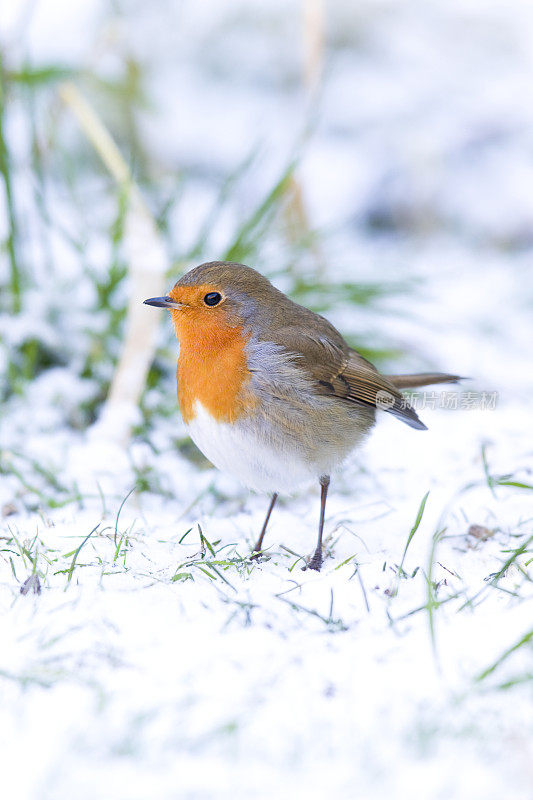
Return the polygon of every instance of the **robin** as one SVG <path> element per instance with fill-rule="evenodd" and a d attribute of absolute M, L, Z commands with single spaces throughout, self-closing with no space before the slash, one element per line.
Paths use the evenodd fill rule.
<path fill-rule="evenodd" d="M 312 478 L 320 480 L 321 500 L 317 547 L 307 566 L 319 572 L 322 564 L 322 539 L 326 502 L 331 473 L 367 435 L 374 424 L 377 409 L 381 409 L 418 430 L 427 429 L 399 390 L 458 380 L 458 376 L 446 374 L 384 375 L 349 345 L 331 323 L 323 317 L 293 302 L 256 270 L 234 262 L 208 262 L 188 271 L 174 286 L 167 296 L 146 299 L 145 304 L 169 309 L 180 346 L 177 374 L 177 391 L 181 413 L 193 441 L 215 466 L 234 475 L 250 489 L 273 494 L 254 554 L 261 554 L 268 521 L 280 492 L 289 492 Z"/>

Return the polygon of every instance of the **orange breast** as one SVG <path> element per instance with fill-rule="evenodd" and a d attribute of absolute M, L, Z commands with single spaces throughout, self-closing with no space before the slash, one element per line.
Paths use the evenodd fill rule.
<path fill-rule="evenodd" d="M 231 422 L 248 411 L 255 404 L 252 394 L 246 391 L 246 385 L 250 380 L 250 373 L 247 367 L 245 349 L 246 339 L 241 328 L 221 326 L 215 322 L 205 318 L 195 319 L 185 315 L 181 312 L 172 311 L 172 317 L 180 343 L 180 352 L 177 371 L 177 390 L 181 413 L 186 423 L 195 417 L 195 405 L 198 400 L 214 418 L 220 421 Z"/>

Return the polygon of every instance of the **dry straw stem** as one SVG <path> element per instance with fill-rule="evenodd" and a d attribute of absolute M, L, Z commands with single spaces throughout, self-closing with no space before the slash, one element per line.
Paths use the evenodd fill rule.
<path fill-rule="evenodd" d="M 124 159 L 111 135 L 88 102 L 71 82 L 65 82 L 59 87 L 60 97 L 76 118 L 84 133 L 127 198 L 124 239 L 129 272 L 129 298 L 125 334 L 122 349 L 107 398 L 98 421 L 93 429 L 93 434 L 125 445 L 127 441 L 137 414 L 138 405 L 155 350 L 157 328 L 160 316 L 148 313 L 142 302 L 146 297 L 161 295 L 164 289 L 167 260 L 163 245 L 154 220 L 147 207 Z"/>
<path fill-rule="evenodd" d="M 324 33 L 325 23 L 324 4 L 323 0 L 303 0 L 303 43 L 304 49 L 303 60 L 304 82 L 309 93 L 314 92 L 319 85 L 322 77 L 324 56 L 324 43 L 325 37 Z"/>
<path fill-rule="evenodd" d="M 302 76 L 304 85 L 307 91 L 309 103 L 312 103 L 322 80 L 325 36 L 324 31 L 324 9 L 323 0 L 302 0 L 302 37 L 303 59 Z M 285 220 L 289 239 L 294 243 L 311 238 L 311 227 L 305 201 L 304 193 L 300 182 L 296 176 L 292 174 L 287 190 Z M 312 242 L 311 246 L 318 268 L 321 269 L 324 259 L 317 242 Z"/>
<path fill-rule="evenodd" d="M 302 185 L 294 174 L 290 176 L 285 194 L 285 205 L 284 218 L 287 238 L 294 245 L 301 245 L 305 242 L 313 255 L 315 262 L 317 273 L 322 273 L 326 261 L 318 240 L 314 237 L 306 205 Z"/>

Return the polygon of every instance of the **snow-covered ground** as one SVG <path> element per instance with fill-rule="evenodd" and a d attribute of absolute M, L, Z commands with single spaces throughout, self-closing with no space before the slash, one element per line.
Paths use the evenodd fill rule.
<path fill-rule="evenodd" d="M 533 781 L 533 629 L 532 625 L 533 475 L 531 342 L 533 331 L 531 105 L 533 10 L 524 2 L 458 2 L 339 2 L 328 7 L 324 88 L 314 101 L 303 90 L 300 2 L 122 3 L 113 12 L 101 1 L 2 6 L 0 28 L 6 66 L 68 64 L 112 81 L 128 58 L 142 66 L 145 104 L 135 117 L 150 176 L 139 177 L 163 191 L 187 173 L 181 195 L 168 214 L 167 250 L 174 258 L 191 246 L 224 181 L 257 146 L 260 153 L 213 223 L 207 256 L 220 256 L 238 225 L 301 147 L 297 176 L 318 248 L 302 251 L 300 268 L 307 277 L 318 251 L 320 281 L 374 281 L 403 288 L 357 308 L 340 300 L 325 313 L 344 331 L 377 348 L 400 349 L 383 364 L 392 371 L 434 369 L 457 371 L 472 380 L 427 397 L 420 415 L 430 430 L 421 434 L 382 414 L 372 438 L 332 482 L 326 521 L 328 557 L 320 574 L 301 569 L 314 546 L 318 509 L 317 487 L 281 501 L 266 535 L 270 558 L 250 563 L 248 555 L 266 512 L 267 498 L 250 494 L 191 455 L 176 406 L 172 373 L 176 349 L 165 319 L 158 354 L 160 379 L 147 391 L 133 438 L 124 449 L 88 426 L 101 384 L 109 378 L 117 347 L 109 309 L 124 303 L 124 280 L 109 307 L 99 309 L 97 285 L 114 257 L 112 226 L 116 216 L 113 189 L 66 120 L 61 121 L 53 86 L 35 104 L 48 174 L 46 224 L 33 199 L 38 181 L 30 167 L 29 107 L 16 98 L 6 122 L 24 257 L 34 283 L 24 292 L 21 315 L 0 314 L 6 386 L 14 351 L 33 334 L 60 358 L 5 400 L 0 421 L 0 783 L 2 794 L 27 800 L 311 797 L 530 800 Z M 279 236 L 267 234 L 256 265 L 272 274 L 286 264 Z M 78 158 L 72 175 L 65 157 L 45 149 L 49 133 Z M 102 113 L 113 130 L 113 103 L 102 94 Z M 293 288 L 294 276 L 278 275 L 279 286 Z"/>

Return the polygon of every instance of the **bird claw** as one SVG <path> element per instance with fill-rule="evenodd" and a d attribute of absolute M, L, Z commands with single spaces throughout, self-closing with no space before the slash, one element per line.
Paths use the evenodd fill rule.
<path fill-rule="evenodd" d="M 250 561 L 257 561 L 262 558 L 269 560 L 270 557 L 268 555 L 266 551 L 260 550 L 256 550 L 254 549 L 251 554 L 250 557 Z"/>
<path fill-rule="evenodd" d="M 320 572 L 323 561 L 322 553 L 315 551 L 315 552 L 306 565 L 305 569 L 311 569 Z"/>

